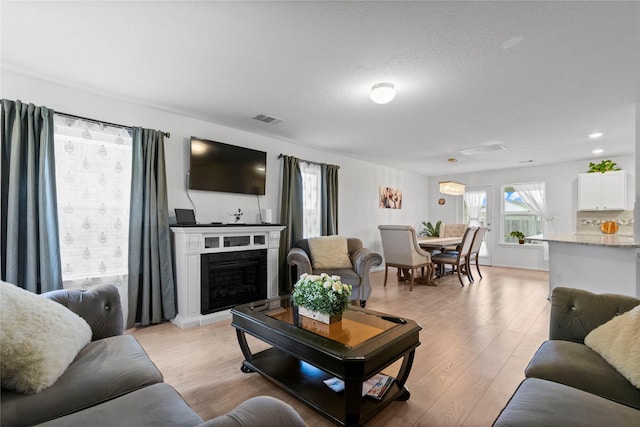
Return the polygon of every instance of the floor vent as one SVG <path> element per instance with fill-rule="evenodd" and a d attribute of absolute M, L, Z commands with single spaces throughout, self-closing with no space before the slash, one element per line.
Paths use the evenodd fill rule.
<path fill-rule="evenodd" d="M 283 120 L 273 117 L 261 114 L 259 114 L 255 116 L 254 115 L 253 119 L 266 123 L 271 124 L 276 124 L 282 122 Z"/>

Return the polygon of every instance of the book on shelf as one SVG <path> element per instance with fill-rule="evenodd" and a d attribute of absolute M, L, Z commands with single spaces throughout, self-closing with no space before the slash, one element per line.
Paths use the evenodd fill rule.
<path fill-rule="evenodd" d="M 363 384 L 363 389 L 365 388 L 365 384 L 367 384 L 366 388 L 369 388 L 365 395 L 373 398 L 377 400 L 381 399 L 392 384 L 395 378 L 382 374 L 377 374 Z"/>
<path fill-rule="evenodd" d="M 372 377 L 363 383 L 362 390 L 362 396 L 368 396 L 378 400 L 380 400 L 393 383 L 394 378 L 384 374 L 377 374 Z M 333 377 L 323 381 L 331 389 L 336 392 L 340 392 L 344 390 L 344 381 L 336 377 Z"/>

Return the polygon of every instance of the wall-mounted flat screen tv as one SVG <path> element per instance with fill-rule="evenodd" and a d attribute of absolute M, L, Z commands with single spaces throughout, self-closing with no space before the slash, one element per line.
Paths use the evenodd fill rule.
<path fill-rule="evenodd" d="M 246 148 L 200 138 L 191 137 L 190 152 L 190 170 L 189 189 L 248 194 L 265 195 L 266 171 L 266 153 L 261 151 Z"/>

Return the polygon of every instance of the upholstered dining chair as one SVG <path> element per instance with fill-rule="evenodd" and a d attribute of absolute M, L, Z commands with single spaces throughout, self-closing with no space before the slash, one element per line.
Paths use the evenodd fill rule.
<path fill-rule="evenodd" d="M 469 254 L 467 258 L 467 263 L 466 268 L 471 281 L 474 281 L 471 271 L 470 267 L 472 262 L 475 261 L 476 269 L 480 278 L 483 278 L 479 266 L 479 254 L 483 240 L 488 229 L 487 227 L 479 227 L 474 235 Z"/>
<path fill-rule="evenodd" d="M 478 227 L 467 227 L 458 251 L 454 252 L 448 252 L 437 254 L 432 256 L 432 262 L 437 265 L 440 272 L 439 276 L 442 277 L 444 274 L 444 269 L 445 265 L 452 265 L 452 273 L 456 272 L 461 285 L 464 286 L 464 283 L 462 279 L 462 274 L 467 274 L 470 282 L 474 281 L 468 271 L 467 262 L 474 236 Z"/>
<path fill-rule="evenodd" d="M 469 224 L 459 223 L 455 223 L 451 224 L 443 223 L 440 230 L 440 237 L 463 237 L 466 230 Z M 455 249 L 447 249 L 443 252 L 455 252 L 457 253 L 460 249 L 460 245 L 456 245 Z"/>
<path fill-rule="evenodd" d="M 442 223 L 440 231 L 440 237 L 462 237 L 465 231 L 468 226 L 467 224 L 450 224 Z"/>
<path fill-rule="evenodd" d="M 405 270 L 409 272 L 410 291 L 412 291 L 415 278 L 415 273 L 416 269 L 427 270 L 426 283 L 431 285 L 431 279 L 433 275 L 433 266 L 430 253 L 424 250 L 419 246 L 415 229 L 409 225 L 378 225 L 381 235 L 385 265 L 385 269 L 384 286 L 386 286 L 389 267 L 396 267 L 400 270 Z"/>

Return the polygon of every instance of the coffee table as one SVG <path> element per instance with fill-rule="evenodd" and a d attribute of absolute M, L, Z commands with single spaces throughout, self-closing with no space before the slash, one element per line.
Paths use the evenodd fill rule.
<path fill-rule="evenodd" d="M 406 400 L 411 396 L 405 385 L 412 366 L 415 350 L 420 345 L 419 332 L 422 328 L 413 320 L 396 318 L 385 314 L 354 306 L 345 311 L 340 322 L 329 325 L 298 315 L 297 310 L 292 304 L 289 296 L 281 296 L 235 307 L 231 310 L 232 324 L 236 329 L 238 341 L 245 359 L 241 367 L 243 372 L 258 372 L 289 393 L 338 424 L 348 426 L 360 426 L 392 402 L 396 400 Z M 362 395 L 362 383 L 400 359 L 403 359 L 394 382 L 379 401 Z M 273 346 L 254 354 L 249 347 L 245 334 L 249 334 Z M 335 392 L 322 382 L 334 376 L 344 381 L 344 391 Z"/>

